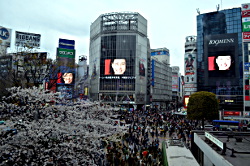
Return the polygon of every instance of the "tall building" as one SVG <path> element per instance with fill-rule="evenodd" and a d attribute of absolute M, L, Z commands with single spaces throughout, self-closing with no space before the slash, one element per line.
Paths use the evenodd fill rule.
<path fill-rule="evenodd" d="M 151 91 L 151 98 L 152 106 L 156 108 L 167 108 L 167 107 L 172 100 L 172 69 L 170 66 L 170 60 L 169 49 L 165 48 L 160 48 L 156 49 L 151 49 L 151 58 L 152 70 L 151 74 L 152 78 Z"/>
<path fill-rule="evenodd" d="M 149 103 L 150 89 L 150 76 L 148 72 L 150 68 L 150 50 L 149 41 L 147 37 L 147 20 L 138 13 L 130 12 L 124 12 L 120 13 L 108 13 L 100 16 L 91 24 L 90 31 L 89 66 L 90 88 L 89 93 L 90 99 L 99 101 L 107 104 L 122 105 L 126 107 L 135 108 L 142 107 Z"/>
<path fill-rule="evenodd" d="M 178 111 L 180 103 L 183 103 L 182 85 L 182 80 L 179 66 L 174 66 L 170 67 L 172 68 L 172 102 L 170 106 L 173 107 L 170 109 L 173 109 L 177 111 Z"/>
<path fill-rule="evenodd" d="M 236 116 L 242 115 L 243 105 L 243 68 L 242 64 L 243 60 L 242 55 L 242 36 L 241 13 L 241 8 L 232 8 L 234 9 L 219 10 L 211 13 L 199 14 L 197 17 L 197 86 L 197 90 L 202 92 L 202 90 L 211 92 L 215 93 L 219 100 L 220 104 L 220 110 L 221 116 L 238 115 Z"/>
<path fill-rule="evenodd" d="M 76 81 L 75 85 L 76 93 L 80 95 L 80 98 L 82 98 L 86 99 L 88 94 L 88 72 L 87 57 L 85 56 L 79 56 L 78 64 L 76 70 Z"/>

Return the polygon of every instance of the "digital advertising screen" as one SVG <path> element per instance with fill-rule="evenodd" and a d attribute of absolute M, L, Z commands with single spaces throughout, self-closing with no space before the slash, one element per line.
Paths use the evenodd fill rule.
<path fill-rule="evenodd" d="M 136 43 L 135 36 L 133 35 L 116 35 L 114 36 L 108 36 L 102 37 L 101 48 L 100 72 L 100 75 L 102 79 L 110 79 L 111 77 L 114 79 L 127 79 L 134 78 L 135 76 L 135 63 Z"/>
<path fill-rule="evenodd" d="M 57 60 L 58 66 L 57 73 L 56 90 L 57 92 L 61 92 L 61 96 L 60 97 L 67 99 L 71 99 L 72 97 L 75 81 L 75 58 L 75 50 L 73 49 L 57 48 Z"/>
<path fill-rule="evenodd" d="M 57 48 L 57 60 L 59 68 L 58 70 L 59 70 L 57 74 L 57 84 L 64 84 L 73 85 L 75 80 L 75 51 L 73 48 L 72 50 L 70 49 Z"/>
<path fill-rule="evenodd" d="M 234 77 L 236 74 L 236 69 L 238 65 L 238 56 L 236 56 L 238 51 L 238 43 L 237 34 L 224 34 L 220 35 L 215 35 L 207 36 L 206 38 L 206 42 L 207 44 L 205 48 L 205 59 L 207 63 L 207 69 L 208 77 L 222 77 L 220 78 Z"/>
<path fill-rule="evenodd" d="M 209 52 L 208 55 L 208 66 L 209 76 L 219 77 L 223 76 L 224 77 L 235 75 L 235 63 L 234 59 L 235 59 L 233 51 L 219 51 L 217 52 Z"/>
<path fill-rule="evenodd" d="M 146 59 L 141 59 L 143 58 L 139 59 L 139 75 L 141 76 L 145 76 L 146 68 L 145 70 Z"/>
<path fill-rule="evenodd" d="M 94 69 L 99 66 L 100 76 L 100 90 L 134 90 L 135 85 L 135 81 L 136 59 L 136 39 L 135 35 L 114 35 L 112 36 L 106 36 L 102 37 L 101 42 L 101 53 L 100 66 L 94 64 Z"/>
<path fill-rule="evenodd" d="M 126 71 L 126 59 L 105 59 L 105 63 L 104 68 L 105 68 L 104 73 L 104 75 L 124 75 Z"/>
<path fill-rule="evenodd" d="M 62 84 L 73 85 L 75 80 L 75 73 L 70 72 L 66 72 L 64 73 L 61 72 L 57 73 L 57 84 Z"/>

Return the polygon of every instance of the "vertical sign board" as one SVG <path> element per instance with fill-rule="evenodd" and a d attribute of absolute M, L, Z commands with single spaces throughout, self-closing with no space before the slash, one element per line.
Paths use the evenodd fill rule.
<path fill-rule="evenodd" d="M 250 32 L 250 3 L 245 3 L 247 4 L 242 4 L 242 9 L 241 7 L 242 13 L 242 31 L 245 32 Z"/>
<path fill-rule="evenodd" d="M 197 91 L 197 80 L 196 82 L 197 78 L 196 69 L 197 69 L 196 64 L 196 54 L 194 53 L 186 53 L 185 56 L 185 60 L 184 58 L 185 64 L 185 80 L 184 78 L 185 86 L 185 91 L 193 92 Z"/>
<path fill-rule="evenodd" d="M 177 92 L 178 90 L 178 75 L 177 74 L 173 74 L 172 77 L 172 91 L 173 91 Z"/>
<path fill-rule="evenodd" d="M 73 95 L 73 90 L 75 82 L 75 50 L 73 49 L 69 49 L 57 48 L 57 58 L 59 69 L 58 73 L 57 74 L 57 91 L 60 92 L 61 92 L 61 97 L 69 99 L 71 99 Z"/>
<path fill-rule="evenodd" d="M 178 74 L 180 69 L 179 70 L 179 66 L 172 66 L 172 74 L 173 72 L 172 77 L 172 91 L 178 92 L 179 86 L 178 80 L 179 82 L 178 78 Z"/>
<path fill-rule="evenodd" d="M 155 60 L 152 60 L 152 84 L 151 82 L 152 86 L 154 86 L 154 76 L 155 64 Z"/>
<path fill-rule="evenodd" d="M 244 42 L 250 42 L 250 3 L 246 3 L 241 5 L 242 27 L 242 41 L 244 45 Z M 249 66 L 250 62 L 245 62 L 244 65 L 244 80 L 249 80 Z M 249 107 L 250 105 L 250 97 L 249 95 L 245 95 L 245 97 L 244 101 L 245 101 L 244 105 Z M 244 89 L 245 91 L 249 91 L 249 85 L 245 85 Z"/>
<path fill-rule="evenodd" d="M 59 39 L 59 48 L 70 49 L 75 49 L 75 41 L 73 40 L 63 39 Z"/>
<path fill-rule="evenodd" d="M 11 29 L 10 29 L 0 26 L 0 46 L 9 47 L 10 47 L 11 39 L 11 31 L 12 33 Z"/>

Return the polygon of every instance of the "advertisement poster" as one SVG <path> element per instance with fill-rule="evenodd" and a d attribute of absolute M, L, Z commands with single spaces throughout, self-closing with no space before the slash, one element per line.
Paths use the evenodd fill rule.
<path fill-rule="evenodd" d="M 16 38 L 15 44 L 16 46 L 23 47 L 30 47 L 39 48 L 40 46 L 41 39 L 41 35 L 40 34 L 28 33 L 24 32 L 16 31 L 16 35 L 15 40 Z"/>

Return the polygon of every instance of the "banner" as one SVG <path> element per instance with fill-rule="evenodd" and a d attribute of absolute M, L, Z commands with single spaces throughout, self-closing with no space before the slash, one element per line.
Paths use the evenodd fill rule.
<path fill-rule="evenodd" d="M 40 46 L 41 35 L 39 34 L 29 33 L 16 31 L 16 38 L 15 45 L 21 47 L 32 47 L 39 48 Z"/>

